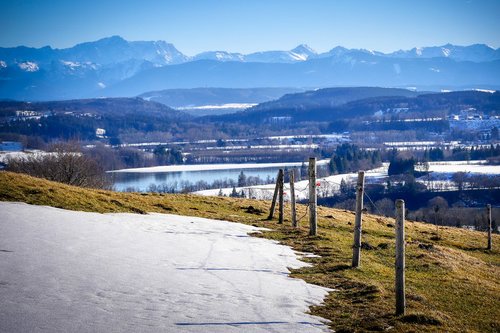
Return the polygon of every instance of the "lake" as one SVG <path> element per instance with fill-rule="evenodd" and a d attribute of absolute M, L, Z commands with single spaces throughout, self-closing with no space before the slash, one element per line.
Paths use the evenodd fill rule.
<path fill-rule="evenodd" d="M 295 167 L 300 168 L 300 163 L 291 163 L 287 165 L 279 164 L 275 166 L 261 167 L 256 167 L 252 164 L 249 168 L 241 167 L 235 169 L 201 170 L 157 172 L 154 168 L 150 168 L 153 172 L 147 172 L 148 168 L 140 169 L 140 172 L 123 170 L 117 172 L 109 173 L 115 191 L 126 191 L 130 189 L 137 191 L 143 192 L 147 191 L 151 184 L 162 187 L 174 188 L 179 191 L 183 189 L 184 185 L 188 182 L 193 185 L 199 181 L 203 181 L 211 184 L 215 181 L 233 181 L 237 183 L 239 174 L 243 171 L 246 177 L 258 177 L 262 180 L 271 179 L 275 179 L 280 168 L 290 168 Z"/>

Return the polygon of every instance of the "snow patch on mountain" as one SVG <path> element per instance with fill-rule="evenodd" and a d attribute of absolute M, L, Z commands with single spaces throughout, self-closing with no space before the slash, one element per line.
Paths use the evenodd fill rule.
<path fill-rule="evenodd" d="M 496 90 L 482 89 L 473 89 L 474 91 L 483 92 L 489 93 L 492 94 L 496 92 Z"/>
<path fill-rule="evenodd" d="M 244 55 L 240 53 L 232 53 L 224 51 L 207 51 L 209 52 L 204 52 L 197 55 L 192 58 L 192 60 L 209 60 L 224 61 L 222 62 L 229 61 L 238 61 L 242 62 L 246 60 Z"/>
<path fill-rule="evenodd" d="M 81 65 L 79 62 L 75 62 L 69 61 L 61 60 L 61 63 L 70 68 L 70 69 L 74 69 L 82 66 Z"/>
<path fill-rule="evenodd" d="M 257 103 L 225 103 L 227 104 L 210 105 L 192 106 L 178 107 L 175 109 L 180 110 L 200 110 L 221 109 L 245 109 L 258 105 Z"/>
<path fill-rule="evenodd" d="M 295 52 L 290 52 L 290 57 L 295 60 L 298 61 L 306 61 L 308 59 L 307 55 L 294 53 Z"/>
<path fill-rule="evenodd" d="M 401 73 L 401 67 L 398 63 L 394 63 L 396 64 L 393 64 L 393 68 L 395 73 L 398 75 Z"/>
<path fill-rule="evenodd" d="M 301 44 L 295 48 L 290 51 L 296 58 L 299 61 L 304 61 L 314 57 L 317 56 L 317 52 L 307 45 L 305 44 Z"/>
<path fill-rule="evenodd" d="M 24 62 L 18 63 L 18 67 L 23 70 L 27 72 L 35 72 L 39 71 L 39 67 L 37 63 L 29 61 Z"/>

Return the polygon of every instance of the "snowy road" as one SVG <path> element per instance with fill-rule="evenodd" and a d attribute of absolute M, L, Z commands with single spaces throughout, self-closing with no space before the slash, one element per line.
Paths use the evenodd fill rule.
<path fill-rule="evenodd" d="M 145 215 L 84 213 L 17 203 L 0 203 L 0 332 L 262 332 L 321 332 L 328 331 L 319 318 L 305 314 L 309 305 L 321 303 L 328 290 L 287 277 L 287 267 L 303 266 L 291 249 L 271 241 L 247 236 L 255 228 L 239 224 L 197 218 L 158 214 Z"/>

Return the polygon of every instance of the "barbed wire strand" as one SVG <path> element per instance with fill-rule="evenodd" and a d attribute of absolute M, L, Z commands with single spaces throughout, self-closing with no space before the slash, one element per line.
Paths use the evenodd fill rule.
<path fill-rule="evenodd" d="M 297 223 L 301 221 L 308 213 L 309 205 L 309 204 L 308 202 L 306 205 L 306 210 L 304 214 L 305 215 L 302 215 L 299 219 L 295 220 L 297 221 Z"/>
<path fill-rule="evenodd" d="M 368 198 L 371 203 L 371 204 L 375 207 L 376 211 L 380 214 L 378 215 L 385 216 L 375 204 L 370 197 L 366 191 L 364 191 L 365 196 Z"/>
<path fill-rule="evenodd" d="M 321 182 L 325 182 L 332 185 L 341 186 L 341 183 L 335 182 L 330 180 L 324 179 L 320 179 L 319 181 Z"/>
<path fill-rule="evenodd" d="M 243 189 L 248 190 L 255 190 L 270 191 L 274 191 L 274 188 L 270 188 L 258 187 L 243 187 Z"/>
<path fill-rule="evenodd" d="M 306 217 L 307 214 L 309 210 L 309 206 L 310 204 L 309 201 L 306 205 L 306 211 L 298 220 L 297 218 L 297 223 L 298 223 L 305 217 Z M 310 177 L 307 181 L 307 185 L 304 190 L 309 188 L 309 186 L 311 185 L 311 181 Z"/>

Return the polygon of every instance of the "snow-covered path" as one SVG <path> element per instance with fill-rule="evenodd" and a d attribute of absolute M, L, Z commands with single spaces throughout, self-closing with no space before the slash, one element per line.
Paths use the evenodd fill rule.
<path fill-rule="evenodd" d="M 327 330 L 319 318 L 305 314 L 309 305 L 320 303 L 328 290 L 307 284 L 303 281 L 287 277 L 287 267 L 303 266 L 291 249 L 271 241 L 248 236 L 255 228 L 239 224 L 198 218 L 159 214 L 142 215 L 130 214 L 104 214 L 77 212 L 18 203 L 0 203 L 0 332 L 287 332 L 322 332 Z"/>

